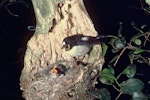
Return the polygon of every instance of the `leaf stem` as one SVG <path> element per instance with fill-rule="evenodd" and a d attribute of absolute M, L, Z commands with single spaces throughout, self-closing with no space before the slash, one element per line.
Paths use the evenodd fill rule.
<path fill-rule="evenodd" d="M 129 48 L 129 46 L 126 46 L 121 52 L 115 62 L 113 66 L 117 66 L 116 65 L 121 56 L 124 52 L 125 50 Z"/>
<path fill-rule="evenodd" d="M 149 35 L 145 38 L 144 45 L 145 46 L 146 46 L 146 42 L 149 41 L 150 41 L 148 38 L 149 38 L 150 34 L 147 34 Z M 149 31 L 149 33 L 150 33 L 150 32 Z"/>
<path fill-rule="evenodd" d="M 113 87 L 116 91 L 121 92 L 115 85 L 112 85 Z"/>
<path fill-rule="evenodd" d="M 144 32 L 146 33 L 141 32 L 143 33 L 141 34 L 136 35 L 134 38 L 131 38 L 130 43 L 131 45 L 131 41 L 132 42 L 136 39 L 147 34 L 148 35 L 150 35 L 150 32 Z M 146 38 L 146 37 L 145 36 L 145 38 Z"/>
<path fill-rule="evenodd" d="M 6 6 L 5 8 L 8 12 L 9 14 L 13 16 L 18 17 L 20 15 L 13 14 Z"/>
<path fill-rule="evenodd" d="M 122 71 L 116 78 L 117 81 L 123 73 Z"/>
<path fill-rule="evenodd" d="M 117 80 L 119 79 L 122 74 L 121 72 L 116 78 L 116 80 L 115 81 L 118 86 L 121 87 Z"/>
<path fill-rule="evenodd" d="M 123 93 L 124 92 L 120 92 L 116 98 L 114 99 L 116 100 L 120 99 L 119 98 Z"/>
<path fill-rule="evenodd" d="M 108 35 L 105 37 L 110 38 L 119 38 L 116 36 L 112 35 Z"/>

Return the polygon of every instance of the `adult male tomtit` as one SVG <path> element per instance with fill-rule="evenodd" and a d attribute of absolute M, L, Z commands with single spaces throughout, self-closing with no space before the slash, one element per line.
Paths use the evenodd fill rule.
<path fill-rule="evenodd" d="M 104 35 L 100 35 L 95 37 L 90 36 L 86 36 L 79 34 L 76 35 L 71 36 L 64 38 L 64 39 L 62 43 L 62 49 L 65 49 L 65 52 L 72 57 L 78 57 L 86 54 L 89 53 L 93 46 L 93 45 L 98 44 L 100 44 L 102 39 L 106 37 Z"/>

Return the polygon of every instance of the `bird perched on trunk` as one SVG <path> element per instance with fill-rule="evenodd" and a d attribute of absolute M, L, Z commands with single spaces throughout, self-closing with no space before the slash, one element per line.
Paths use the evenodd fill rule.
<path fill-rule="evenodd" d="M 72 57 L 78 57 L 88 54 L 91 50 L 93 46 L 93 45 L 98 44 L 100 44 L 105 37 L 104 35 L 100 35 L 95 37 L 90 36 L 86 36 L 79 34 L 71 36 L 64 38 L 64 40 L 62 42 L 62 49 L 64 49 L 66 53 Z"/>

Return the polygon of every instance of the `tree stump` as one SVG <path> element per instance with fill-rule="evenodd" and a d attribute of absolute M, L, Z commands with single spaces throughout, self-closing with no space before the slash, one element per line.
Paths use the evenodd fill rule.
<path fill-rule="evenodd" d="M 27 100 L 92 100 L 95 98 L 87 92 L 96 88 L 95 87 L 97 76 L 101 71 L 104 61 L 102 54 L 101 45 L 95 45 L 89 54 L 81 61 L 85 63 L 76 65 L 72 63 L 72 58 L 64 52 L 61 48 L 62 41 L 65 37 L 77 34 L 82 34 L 88 36 L 97 36 L 97 33 L 91 20 L 87 13 L 82 0 L 59 0 L 53 4 L 54 1 L 32 0 L 36 17 L 37 24 L 35 33 L 28 42 L 26 51 L 24 59 L 24 67 L 21 74 L 20 79 L 20 85 L 23 92 L 23 97 Z M 44 4 L 49 6 L 46 8 L 43 6 Z M 53 11 L 52 15 L 48 11 Z M 46 13 L 45 15 L 44 10 Z M 48 17 L 52 16 L 54 17 Z M 43 10 L 40 9 L 45 9 Z"/>

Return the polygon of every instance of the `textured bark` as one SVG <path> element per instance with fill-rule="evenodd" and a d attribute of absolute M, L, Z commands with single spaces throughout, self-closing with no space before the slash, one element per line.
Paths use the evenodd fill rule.
<path fill-rule="evenodd" d="M 78 66 L 72 62 L 72 58 L 66 54 L 61 48 L 62 41 L 65 37 L 70 36 L 76 34 L 81 34 L 89 36 L 96 36 L 97 32 L 95 31 L 94 26 L 87 13 L 83 4 L 82 0 L 69 0 L 57 2 L 57 4 L 49 3 L 58 6 L 53 6 L 52 8 L 48 8 L 46 16 L 51 16 L 49 11 L 55 11 L 52 15 L 54 17 L 47 17 L 43 16 L 40 9 L 43 4 L 36 6 L 35 1 L 33 0 L 33 4 L 35 12 L 37 23 L 37 28 L 35 33 L 32 37 L 28 42 L 24 60 L 24 68 L 21 75 L 20 80 L 20 85 L 23 92 L 23 97 L 27 100 L 90 100 L 95 99 L 87 92 L 93 89 L 96 82 L 96 78 L 98 74 L 101 70 L 104 60 L 101 54 L 101 46 L 99 45 L 94 46 L 90 54 L 85 57 L 82 61 L 87 65 L 79 64 Z M 61 64 L 65 66 L 64 70 L 60 74 L 52 70 L 57 66 L 58 68 Z M 40 34 L 42 33 L 48 33 L 46 34 Z M 46 30 L 50 30 L 49 32 Z M 50 22 L 53 21 L 53 23 Z M 41 2 L 43 1 L 38 1 Z"/>

